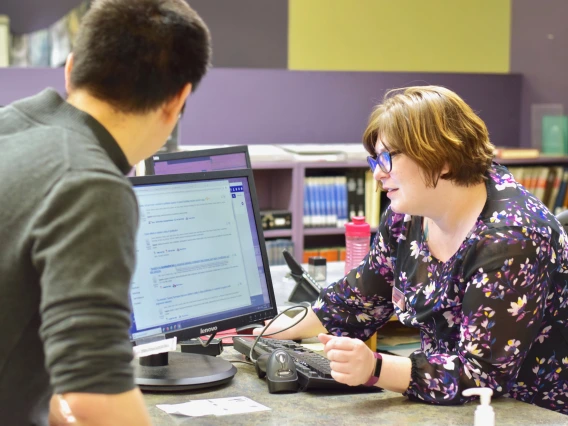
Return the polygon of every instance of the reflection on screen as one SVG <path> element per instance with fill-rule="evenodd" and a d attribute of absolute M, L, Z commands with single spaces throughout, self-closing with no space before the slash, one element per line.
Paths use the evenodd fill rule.
<path fill-rule="evenodd" d="M 134 186 L 140 209 L 140 223 L 137 238 L 137 263 L 131 286 L 131 299 L 133 314 L 131 333 L 132 339 L 198 326 L 227 318 L 256 312 L 270 306 L 269 298 L 247 178 L 237 178 Z"/>

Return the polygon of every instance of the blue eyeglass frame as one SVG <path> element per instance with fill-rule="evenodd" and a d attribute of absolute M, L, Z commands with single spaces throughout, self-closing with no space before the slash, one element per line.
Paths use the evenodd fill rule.
<path fill-rule="evenodd" d="M 370 167 L 372 172 L 374 173 L 377 166 L 385 173 L 390 173 L 392 170 L 392 158 L 401 152 L 393 152 L 383 151 L 375 158 L 371 156 L 367 156 L 367 161 Z"/>

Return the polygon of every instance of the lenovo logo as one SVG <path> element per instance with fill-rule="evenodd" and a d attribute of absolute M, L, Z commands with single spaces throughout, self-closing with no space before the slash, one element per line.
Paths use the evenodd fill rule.
<path fill-rule="evenodd" d="M 212 332 L 217 331 L 218 327 L 217 326 L 213 326 L 215 327 L 212 327 L 204 329 L 200 329 L 200 333 L 203 334 L 209 333 Z"/>

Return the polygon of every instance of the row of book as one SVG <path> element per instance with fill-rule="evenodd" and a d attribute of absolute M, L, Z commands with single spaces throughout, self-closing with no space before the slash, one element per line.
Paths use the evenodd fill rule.
<path fill-rule="evenodd" d="M 341 247 L 335 247 L 313 248 L 305 248 L 303 254 L 302 263 L 306 264 L 309 263 L 309 258 L 317 256 L 323 257 L 329 262 L 341 261 L 345 261 L 345 246 Z"/>
<path fill-rule="evenodd" d="M 370 170 L 362 169 L 349 169 L 344 176 L 320 177 L 306 177 L 304 188 L 303 223 L 305 228 L 322 227 L 342 227 L 354 216 L 365 216 L 368 223 L 373 227 L 377 227 L 379 222 L 381 202 L 380 192 L 377 190 L 376 183 Z"/>
<path fill-rule="evenodd" d="M 0 16 L 0 66 L 29 67 L 58 67 L 64 65 L 67 57 L 71 50 L 78 31 L 80 22 L 90 6 L 89 0 L 85 0 L 52 25 L 47 28 L 25 34 L 9 34 L 9 18 Z"/>
<path fill-rule="evenodd" d="M 516 181 L 523 185 L 526 189 L 542 201 L 552 213 L 557 214 L 561 211 L 568 209 L 568 167 L 560 166 L 544 166 L 516 167 L 512 166 L 508 168 L 514 177 Z"/>
<path fill-rule="evenodd" d="M 286 250 L 291 253 L 294 253 L 294 245 L 292 241 L 288 239 L 276 239 L 272 240 L 266 240 L 265 244 L 266 246 L 268 261 L 269 265 L 272 266 L 282 265 L 286 264 L 285 260 L 282 254 L 283 250 Z"/>
<path fill-rule="evenodd" d="M 322 227 L 342 227 L 354 216 L 365 216 L 368 223 L 373 227 L 378 227 L 381 210 L 381 194 L 377 189 L 377 184 L 370 170 L 356 168 L 348 171 L 344 176 L 324 177 L 306 177 L 304 191 L 303 223 L 305 228 Z M 560 166 L 510 166 L 508 168 L 518 182 L 538 198 L 555 214 L 568 208 L 568 167 Z"/>
<path fill-rule="evenodd" d="M 293 254 L 294 245 L 290 239 L 276 239 L 274 240 L 267 240 L 266 245 L 268 260 L 270 266 L 284 265 L 286 262 L 282 254 L 283 249 Z M 339 246 L 337 247 L 309 248 L 305 248 L 302 257 L 302 263 L 306 264 L 309 263 L 309 258 L 317 256 L 324 257 L 328 262 L 345 261 L 345 246 Z"/>

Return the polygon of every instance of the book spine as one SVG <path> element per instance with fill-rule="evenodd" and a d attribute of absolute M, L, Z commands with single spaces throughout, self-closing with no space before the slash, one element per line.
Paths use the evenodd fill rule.
<path fill-rule="evenodd" d="M 358 211 L 357 210 L 357 177 L 356 170 L 348 170 L 346 177 L 347 196 L 348 208 L 348 214 L 347 221 L 351 221 L 353 217 L 357 215 Z"/>
<path fill-rule="evenodd" d="M 337 200 L 335 196 L 334 179 L 333 177 L 329 177 L 325 178 L 322 178 L 323 186 L 325 195 L 326 215 L 326 226 L 335 227 L 337 222 Z"/>
<path fill-rule="evenodd" d="M 10 21 L 8 15 L 0 15 L 0 67 L 8 67 L 10 64 Z"/>
<path fill-rule="evenodd" d="M 304 228 L 312 227 L 312 208 L 311 210 L 312 204 L 311 193 L 310 189 L 309 178 L 305 178 L 304 183 L 304 196 L 303 211 L 304 209 L 303 224 Z"/>
<path fill-rule="evenodd" d="M 357 172 L 357 189 L 356 193 L 357 197 L 357 216 L 365 216 L 366 213 L 365 208 L 366 195 L 365 184 L 365 175 L 366 169 L 359 169 Z"/>
<path fill-rule="evenodd" d="M 535 168 L 536 172 L 535 187 L 534 195 L 545 204 L 545 195 L 548 178 L 549 171 L 548 167 L 541 166 Z"/>
<path fill-rule="evenodd" d="M 562 172 L 560 185 L 557 196 L 555 201 L 553 213 L 557 214 L 564 210 L 564 199 L 566 195 L 567 191 L 568 183 L 568 168 L 563 168 Z"/>
<path fill-rule="evenodd" d="M 549 192 L 546 198 L 546 204 L 550 211 L 553 212 L 563 175 L 563 166 L 555 166 L 551 168 L 551 172 L 549 178 L 548 186 Z"/>
<path fill-rule="evenodd" d="M 335 226 L 338 227 L 342 226 L 343 220 L 342 208 L 341 189 L 341 176 L 337 176 L 333 178 L 333 192 L 335 200 L 335 209 L 336 221 Z"/>
<path fill-rule="evenodd" d="M 324 203 L 322 191 L 320 182 L 320 178 L 314 177 L 310 179 L 312 179 L 313 185 L 314 213 L 315 222 L 315 226 L 320 227 L 324 224 L 325 219 L 324 210 Z"/>

